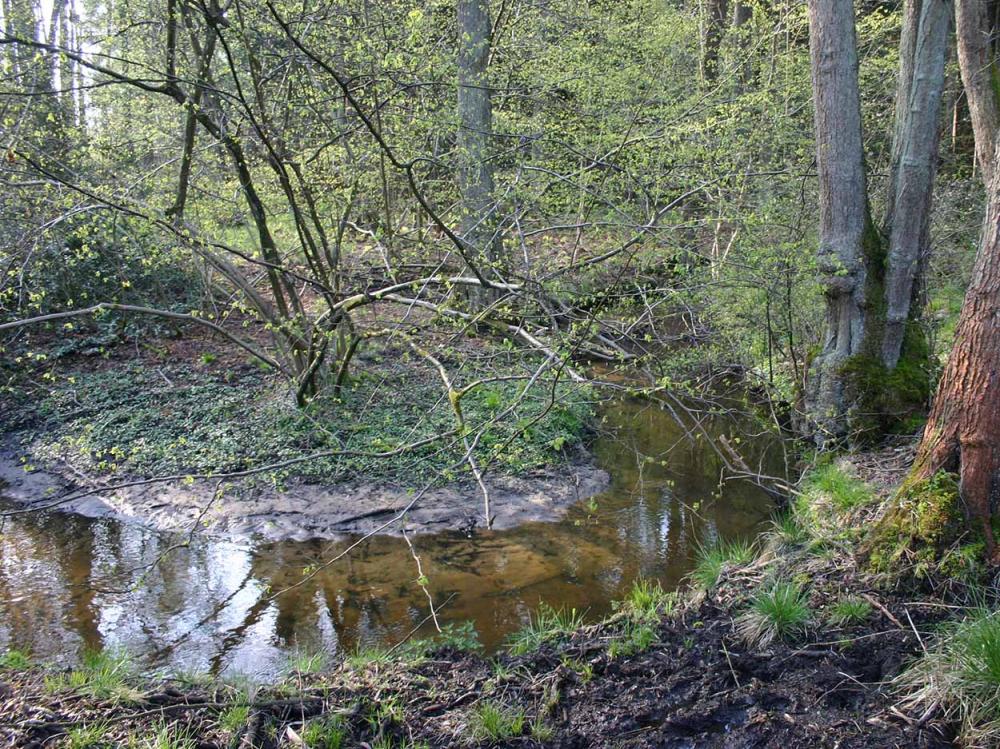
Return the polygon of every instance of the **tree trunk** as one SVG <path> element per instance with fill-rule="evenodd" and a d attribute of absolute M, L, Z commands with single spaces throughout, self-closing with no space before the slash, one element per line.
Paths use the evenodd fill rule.
<path fill-rule="evenodd" d="M 827 321 L 825 340 L 821 353 L 814 359 L 804 397 L 809 429 L 821 445 L 828 439 L 845 434 L 847 426 L 843 367 L 849 358 L 859 353 L 866 337 L 867 311 L 866 287 L 870 261 L 865 239 L 876 239 L 869 212 L 863 152 L 854 13 L 851 0 L 809 0 L 810 49 L 815 109 L 815 131 L 819 185 L 819 235 L 818 263 L 823 279 Z"/>
<path fill-rule="evenodd" d="M 708 0 L 707 9 L 707 17 L 705 25 L 703 44 L 702 72 L 705 81 L 712 84 L 717 79 L 720 51 L 728 14 L 728 0 Z"/>
<path fill-rule="evenodd" d="M 974 131 L 977 161 L 982 171 L 984 181 L 988 186 L 991 182 L 996 146 L 996 131 L 1000 118 L 1000 107 L 995 86 L 997 69 L 994 63 L 990 32 L 993 26 L 986 0 L 957 0 L 955 7 L 958 59 Z"/>
<path fill-rule="evenodd" d="M 911 303 L 918 274 L 929 245 L 930 215 L 938 152 L 940 115 L 951 12 L 950 0 L 918 0 L 907 3 L 906 18 L 900 52 L 901 59 L 890 191 L 886 222 L 890 237 L 885 279 L 886 316 L 881 355 L 883 365 L 891 371 L 899 362 L 908 323 L 911 319 Z"/>
<path fill-rule="evenodd" d="M 940 471 L 959 472 L 959 492 L 968 515 L 982 526 L 990 561 L 1000 562 L 992 530 L 991 498 L 1000 468 L 1000 293 L 1000 176 L 996 167 L 1000 159 L 996 130 L 998 123 L 997 98 L 993 83 L 997 74 L 990 48 L 992 23 L 983 0 L 957 0 L 956 7 L 959 61 L 973 122 L 977 154 L 987 186 L 986 210 L 977 255 L 956 331 L 955 342 L 939 386 L 913 468 L 913 479 L 928 479 Z"/>
<path fill-rule="evenodd" d="M 488 0 L 458 0 L 458 103 L 459 125 L 457 140 L 459 155 L 459 186 L 462 204 L 461 236 L 467 247 L 469 257 L 475 260 L 483 277 L 494 278 L 503 261 L 502 244 L 497 229 L 493 168 L 491 158 L 492 110 L 487 68 L 490 49 L 491 25 Z M 470 303 L 477 308 L 488 305 L 494 297 L 488 289 L 473 289 L 470 293 Z"/>
<path fill-rule="evenodd" d="M 1000 467 L 1000 314 L 1000 176 L 991 168 L 992 177 L 988 186 L 986 212 L 977 256 L 957 328 L 955 343 L 939 386 L 914 466 L 914 478 L 927 479 L 939 471 L 959 472 L 959 489 L 968 513 L 981 524 L 986 538 L 988 557 L 998 562 L 991 524 L 992 513 L 990 499 Z"/>

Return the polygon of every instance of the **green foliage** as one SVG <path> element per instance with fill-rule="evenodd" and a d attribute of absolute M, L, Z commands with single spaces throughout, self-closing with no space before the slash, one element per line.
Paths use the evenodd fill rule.
<path fill-rule="evenodd" d="M 329 659 L 328 654 L 322 651 L 310 652 L 301 651 L 293 654 L 289 660 L 288 669 L 291 673 L 300 675 L 307 674 L 314 674 L 319 673 L 326 669 L 329 663 Z"/>
<path fill-rule="evenodd" d="M 132 658 L 123 650 L 88 650 L 82 656 L 80 665 L 65 676 L 51 676 L 46 678 L 46 685 L 50 690 L 57 691 L 67 688 L 96 698 L 117 701 L 134 701 L 138 696 L 138 691 L 129 683 L 136 672 Z"/>
<path fill-rule="evenodd" d="M 372 665 L 376 665 L 389 663 L 393 660 L 391 654 L 386 648 L 372 647 L 362 647 L 350 654 L 345 659 L 345 664 L 350 668 L 357 670 L 363 670 Z"/>
<path fill-rule="evenodd" d="M 139 736 L 130 741 L 130 749 L 195 749 L 197 743 L 183 728 L 163 722 L 155 730 L 151 735 Z"/>
<path fill-rule="evenodd" d="M 246 705 L 235 704 L 225 709 L 219 716 L 219 725 L 221 729 L 228 733 L 233 734 L 240 730 L 248 721 L 250 717 L 250 707 Z"/>
<path fill-rule="evenodd" d="M 526 722 L 524 711 L 500 702 L 482 701 L 470 715 L 470 731 L 473 738 L 479 740 L 500 741 L 520 736 L 524 733 Z"/>
<path fill-rule="evenodd" d="M 859 624 L 870 616 L 872 609 L 871 604 L 863 598 L 856 596 L 846 596 L 837 600 L 828 610 L 827 619 L 834 626 L 840 627 Z"/>
<path fill-rule="evenodd" d="M 657 620 L 661 614 L 667 616 L 671 614 L 677 600 L 676 592 L 665 592 L 658 580 L 639 578 L 633 584 L 624 600 L 613 604 L 614 608 L 623 611 L 630 620 L 637 621 L 648 621 Z"/>
<path fill-rule="evenodd" d="M 772 535 L 781 545 L 798 546 L 808 541 L 810 537 L 808 531 L 798 518 L 794 508 L 790 508 L 772 517 Z"/>
<path fill-rule="evenodd" d="M 554 644 L 569 638 L 582 624 L 582 614 L 575 609 L 568 610 L 563 609 L 557 610 L 542 602 L 534 615 L 530 616 L 528 624 L 520 630 L 509 636 L 508 643 L 509 652 L 513 655 L 520 655 L 531 652 L 546 644 Z"/>
<path fill-rule="evenodd" d="M 861 442 L 870 441 L 889 433 L 911 433 L 922 423 L 932 388 L 930 350 L 926 333 L 918 323 L 911 322 L 907 324 L 899 363 L 889 371 L 877 355 L 857 354 L 842 365 L 846 397 L 853 402 L 850 424 L 853 437 Z"/>
<path fill-rule="evenodd" d="M 278 396 L 268 378 L 249 372 L 213 374 L 180 368 L 170 371 L 170 384 L 164 382 L 163 369 L 136 366 L 112 371 L 70 375 L 57 383 L 41 404 L 23 404 L 42 417 L 31 449 L 36 459 L 65 458 L 87 472 L 150 475 L 241 471 L 323 450 L 346 450 L 372 454 L 318 458 L 263 477 L 277 483 L 290 474 L 309 480 L 343 480 L 359 477 L 399 481 L 411 486 L 443 474 L 453 480 L 461 477 L 447 470 L 462 458 L 462 442 L 450 436 L 387 460 L 376 455 L 455 429 L 454 416 L 442 395 L 440 382 L 419 367 L 399 367 L 358 377 L 339 399 L 328 392 L 302 410 Z M 506 419 L 497 420 L 479 388 L 462 398 L 462 408 L 469 428 L 481 431 L 476 453 L 481 465 L 516 474 L 548 464 L 581 439 L 590 409 L 584 393 L 558 385 L 556 406 L 549 402 L 552 384 L 539 382 Z M 501 392 L 505 404 L 514 404 L 523 384 L 515 381 L 495 384 L 493 392 Z M 394 397 L 407 391 L 407 399 Z"/>
<path fill-rule="evenodd" d="M 710 545 L 700 547 L 697 551 L 697 556 L 694 568 L 688 577 L 696 587 L 705 590 L 711 589 L 719 582 L 723 571 L 727 565 L 738 566 L 747 564 L 753 560 L 756 554 L 756 548 L 752 542 L 745 540 L 735 540 L 727 542 L 717 542 Z"/>
<path fill-rule="evenodd" d="M 812 616 L 808 595 L 799 584 L 779 581 L 768 588 L 758 591 L 753 597 L 749 608 L 736 619 L 736 630 L 740 637 L 750 646 L 765 647 L 777 639 L 789 639 L 804 632 Z"/>
<path fill-rule="evenodd" d="M 656 626 L 650 621 L 628 621 L 620 635 L 614 636 L 608 646 L 608 654 L 611 659 L 623 656 L 630 656 L 647 650 L 657 639 Z"/>
<path fill-rule="evenodd" d="M 463 652 L 478 652 L 484 649 L 473 621 L 465 621 L 458 623 L 449 623 L 442 626 L 441 631 L 431 638 L 413 641 L 406 646 L 405 651 L 410 657 L 421 658 L 431 653 L 444 649 L 451 649 Z"/>

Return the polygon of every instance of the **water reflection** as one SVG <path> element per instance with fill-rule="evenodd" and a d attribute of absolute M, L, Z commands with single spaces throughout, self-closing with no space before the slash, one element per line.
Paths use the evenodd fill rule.
<path fill-rule="evenodd" d="M 146 658 L 150 664 L 175 668 L 265 674 L 282 669 L 292 651 L 322 649 L 335 654 L 365 645 L 396 642 L 426 618 L 428 604 L 418 585 L 411 553 L 401 538 L 373 537 L 342 560 L 304 581 L 304 573 L 324 563 L 350 542 L 317 541 L 246 544 L 201 538 L 156 560 L 185 537 L 152 532 L 135 525 L 51 513 L 9 519 L 0 536 L 0 645 L 29 649 L 37 656 L 68 661 L 87 648 L 120 645 Z M 484 644 L 491 648 L 524 623 L 540 601 L 588 612 L 590 619 L 603 615 L 638 576 L 653 577 L 674 588 L 689 570 L 698 544 L 757 533 L 772 510 L 767 496 L 749 484 L 730 484 L 717 496 L 721 465 L 713 450 L 684 439 L 684 431 L 656 406 L 625 401 L 606 407 L 602 434 L 594 444 L 595 456 L 612 477 L 611 487 L 592 502 L 583 502 L 558 523 L 530 524 L 510 531 L 480 534 L 471 539 L 452 533 L 413 538 L 437 602 L 453 597 L 444 614 L 445 620 L 474 620 Z M 769 441 L 757 440 L 753 461 L 768 454 Z M 711 431 L 732 430 L 732 423 L 709 424 Z M 144 574 L 126 573 L 149 565 Z"/>

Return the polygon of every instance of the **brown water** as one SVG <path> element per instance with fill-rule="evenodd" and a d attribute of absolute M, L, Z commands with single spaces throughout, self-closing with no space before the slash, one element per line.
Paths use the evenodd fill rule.
<path fill-rule="evenodd" d="M 71 661 L 85 648 L 124 647 L 151 666 L 268 676 L 285 668 L 292 653 L 323 650 L 334 655 L 365 646 L 395 643 L 427 617 L 428 605 L 409 549 L 400 537 L 375 537 L 305 583 L 273 599 L 271 593 L 303 580 L 304 571 L 331 558 L 349 543 L 324 541 L 247 544 L 196 537 L 189 546 L 166 552 L 187 537 L 154 532 L 133 524 L 54 513 L 9 518 L 0 534 L 0 646 L 23 648 L 42 658 Z M 774 508 L 766 495 L 752 484 L 731 482 L 719 491 L 720 462 L 712 450 L 685 438 L 683 429 L 655 405 L 623 401 L 605 407 L 603 431 L 592 446 L 598 462 L 613 477 L 608 491 L 576 507 L 560 522 L 530 524 L 509 531 L 477 534 L 471 538 L 453 533 L 412 538 L 437 604 L 452 598 L 441 614 L 442 621 L 472 620 L 488 649 L 525 624 L 540 602 L 583 611 L 590 620 L 604 615 L 638 577 L 657 578 L 668 588 L 677 587 L 691 568 L 697 547 L 718 538 L 750 537 L 762 530 Z M 750 452 L 777 473 L 775 439 L 754 439 Z M 716 420 L 709 431 L 735 433 L 738 424 Z M 144 575 L 133 571 L 148 564 Z"/>

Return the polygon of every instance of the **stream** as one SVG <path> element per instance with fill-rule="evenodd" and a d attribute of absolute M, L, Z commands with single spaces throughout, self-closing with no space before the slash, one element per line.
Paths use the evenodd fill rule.
<path fill-rule="evenodd" d="M 47 661 L 71 662 L 88 648 L 124 648 L 149 667 L 266 678 L 287 669 L 292 655 L 323 650 L 334 657 L 361 648 L 397 643 L 428 617 L 428 605 L 409 546 L 400 536 L 376 536 L 303 582 L 304 577 L 352 543 L 352 539 L 247 543 L 195 536 L 157 532 L 132 523 L 49 512 L 10 516 L 0 532 L 0 648 L 15 647 Z M 752 538 L 766 528 L 774 509 L 771 498 L 751 483 L 731 480 L 719 492 L 721 461 L 704 440 L 687 440 L 684 429 L 656 404 L 621 399 L 602 407 L 600 432 L 590 445 L 597 463 L 612 476 L 608 490 L 575 506 L 558 522 L 526 524 L 510 530 L 466 535 L 455 532 L 411 537 L 437 606 L 442 623 L 472 620 L 486 649 L 493 649 L 526 623 L 542 601 L 555 608 L 575 609 L 591 621 L 605 615 L 639 577 L 658 579 L 667 590 L 678 587 L 691 569 L 699 546 L 719 539 Z M 783 471 L 777 438 L 761 438 L 742 448 L 751 463 L 778 475 Z M 738 433 L 739 421 L 716 419 L 706 424 L 709 433 Z M 426 622 L 417 633 L 429 637 L 434 627 Z M 299 584 L 275 598 L 271 593 Z M 13 507 L 0 499 L 0 510 Z"/>

